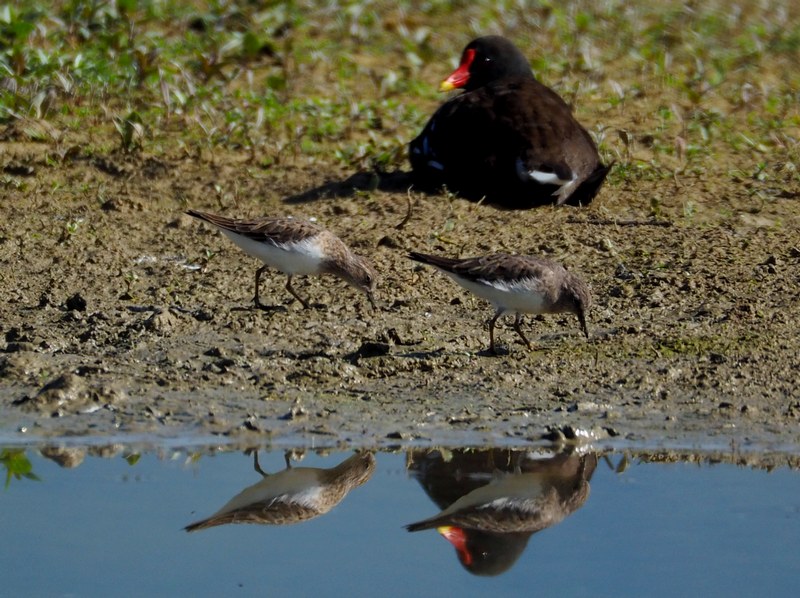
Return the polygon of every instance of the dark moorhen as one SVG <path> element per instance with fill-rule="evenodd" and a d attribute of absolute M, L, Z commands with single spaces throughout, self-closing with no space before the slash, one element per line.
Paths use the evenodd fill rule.
<path fill-rule="evenodd" d="M 549 203 L 583 205 L 589 204 L 600 188 L 610 168 L 601 163 L 595 143 L 587 132 L 574 118 L 568 105 L 552 90 L 536 80 L 525 57 L 509 40 L 500 36 L 488 36 L 474 39 L 464 49 L 459 67 L 440 85 L 443 92 L 462 87 L 464 92 L 444 103 L 435 113 L 422 132 L 410 145 L 410 158 L 416 182 L 427 189 L 443 186 L 469 199 L 483 199 L 510 208 L 523 209 Z"/>

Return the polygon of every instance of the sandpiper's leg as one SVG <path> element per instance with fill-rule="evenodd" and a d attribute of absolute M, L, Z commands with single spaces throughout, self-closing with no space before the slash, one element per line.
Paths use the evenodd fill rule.
<path fill-rule="evenodd" d="M 268 477 L 270 474 L 266 473 L 261 467 L 259 463 L 258 456 L 258 451 L 257 448 L 254 452 L 254 467 L 255 471 L 256 471 L 264 477 Z"/>
<path fill-rule="evenodd" d="M 302 304 L 305 309 L 309 309 L 310 305 L 294 290 L 291 284 L 292 276 L 288 274 L 287 279 L 286 289 Z"/>
<path fill-rule="evenodd" d="M 514 325 L 515 330 L 519 335 L 527 346 L 528 350 L 531 350 L 532 348 L 530 343 L 522 331 L 520 326 L 522 319 L 522 315 L 519 313 L 517 313 L 515 318 Z"/>
<path fill-rule="evenodd" d="M 286 466 L 287 469 L 291 469 L 291 459 L 292 451 L 286 451 L 284 454 L 284 458 Z"/>
<path fill-rule="evenodd" d="M 489 352 L 495 354 L 496 352 L 495 348 L 494 335 L 494 329 L 497 319 L 501 316 L 503 312 L 498 310 L 490 321 L 489 323 L 490 341 Z"/>
<path fill-rule="evenodd" d="M 255 293 L 254 302 L 256 307 L 263 310 L 268 310 L 272 307 L 263 304 L 260 302 L 259 295 L 260 278 L 263 273 L 269 266 L 265 265 L 256 270 L 255 281 Z"/>
<path fill-rule="evenodd" d="M 585 315 L 583 311 L 579 311 L 577 315 L 578 318 L 582 329 L 587 339 L 589 339 L 589 335 L 588 328 L 586 322 Z"/>

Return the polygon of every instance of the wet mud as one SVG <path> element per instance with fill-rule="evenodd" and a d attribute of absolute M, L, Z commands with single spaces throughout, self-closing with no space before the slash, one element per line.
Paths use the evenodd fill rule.
<path fill-rule="evenodd" d="M 733 179 L 724 160 L 700 176 L 689 173 L 632 183 L 611 178 L 590 206 L 508 211 L 446 195 L 408 191 L 405 174 L 378 175 L 299 165 L 264 171 L 233 151 L 209 157 L 110 153 L 102 159 L 48 160 L 47 146 L 13 140 L 2 143 L 6 185 L 0 211 L 0 424 L 8 438 L 140 436 L 258 437 L 280 445 L 476 443 L 509 444 L 579 435 L 656 445 L 790 444 L 800 442 L 800 400 L 796 389 L 800 360 L 800 248 L 797 181 L 781 183 Z M 464 257 L 500 251 L 556 258 L 589 282 L 593 295 L 587 342 L 573 315 L 526 317 L 523 329 L 535 348 L 528 352 L 506 318 L 497 323 L 497 342 L 505 348 L 498 357 L 487 353 L 490 307 L 436 272 L 406 259 L 408 250 Z M 240 217 L 289 215 L 314 218 L 373 261 L 381 276 L 374 310 L 360 293 L 333 278 L 298 279 L 294 287 L 313 304 L 305 311 L 285 290 L 285 276 L 275 272 L 262 277 L 261 299 L 275 309 L 253 309 L 253 281 L 258 264 L 213 229 L 183 214 L 188 207 Z"/>

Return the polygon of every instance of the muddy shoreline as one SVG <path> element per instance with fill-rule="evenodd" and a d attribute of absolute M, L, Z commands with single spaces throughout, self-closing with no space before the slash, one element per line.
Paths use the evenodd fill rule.
<path fill-rule="evenodd" d="M 780 194 L 754 180 L 742 185 L 720 176 L 605 186 L 592 206 L 512 212 L 443 195 L 389 190 L 367 174 L 368 188 L 352 190 L 352 173 L 291 168 L 257 171 L 235 152 L 209 163 L 183 156 L 110 154 L 102 161 L 48 162 L 45 146 L 6 144 L 2 150 L 30 168 L 2 206 L 2 262 L 0 419 L 6 438 L 181 436 L 256 437 L 277 445 L 518 444 L 584 429 L 604 440 L 654 446 L 793 445 L 800 443 L 800 405 L 795 386 L 800 364 L 800 302 L 797 183 L 791 180 Z M 589 281 L 594 296 L 588 343 L 571 315 L 526 318 L 525 331 L 536 348 L 528 353 L 507 321 L 497 328 L 498 343 L 508 346 L 506 355 L 487 356 L 489 307 L 439 275 L 406 259 L 409 249 L 458 256 L 500 251 L 539 255 L 559 260 Z M 188 206 L 237 216 L 284 215 L 314 217 L 375 263 L 382 277 L 376 313 L 356 291 L 331 278 L 303 280 L 296 286 L 316 307 L 305 311 L 284 291 L 283 275 L 264 276 L 261 299 L 277 305 L 269 313 L 251 308 L 255 263 L 218 233 L 182 214 Z"/>

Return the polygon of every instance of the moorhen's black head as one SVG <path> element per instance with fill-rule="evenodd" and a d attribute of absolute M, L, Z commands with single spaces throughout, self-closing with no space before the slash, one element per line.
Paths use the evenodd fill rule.
<path fill-rule="evenodd" d="M 481 87 L 497 79 L 514 76 L 525 76 L 532 77 L 531 69 L 527 60 L 518 48 L 509 40 L 501 36 L 484 36 L 471 41 L 465 48 L 462 54 L 460 65 L 440 86 L 440 91 L 449 91 L 453 89 L 460 88 L 470 91 Z"/>

